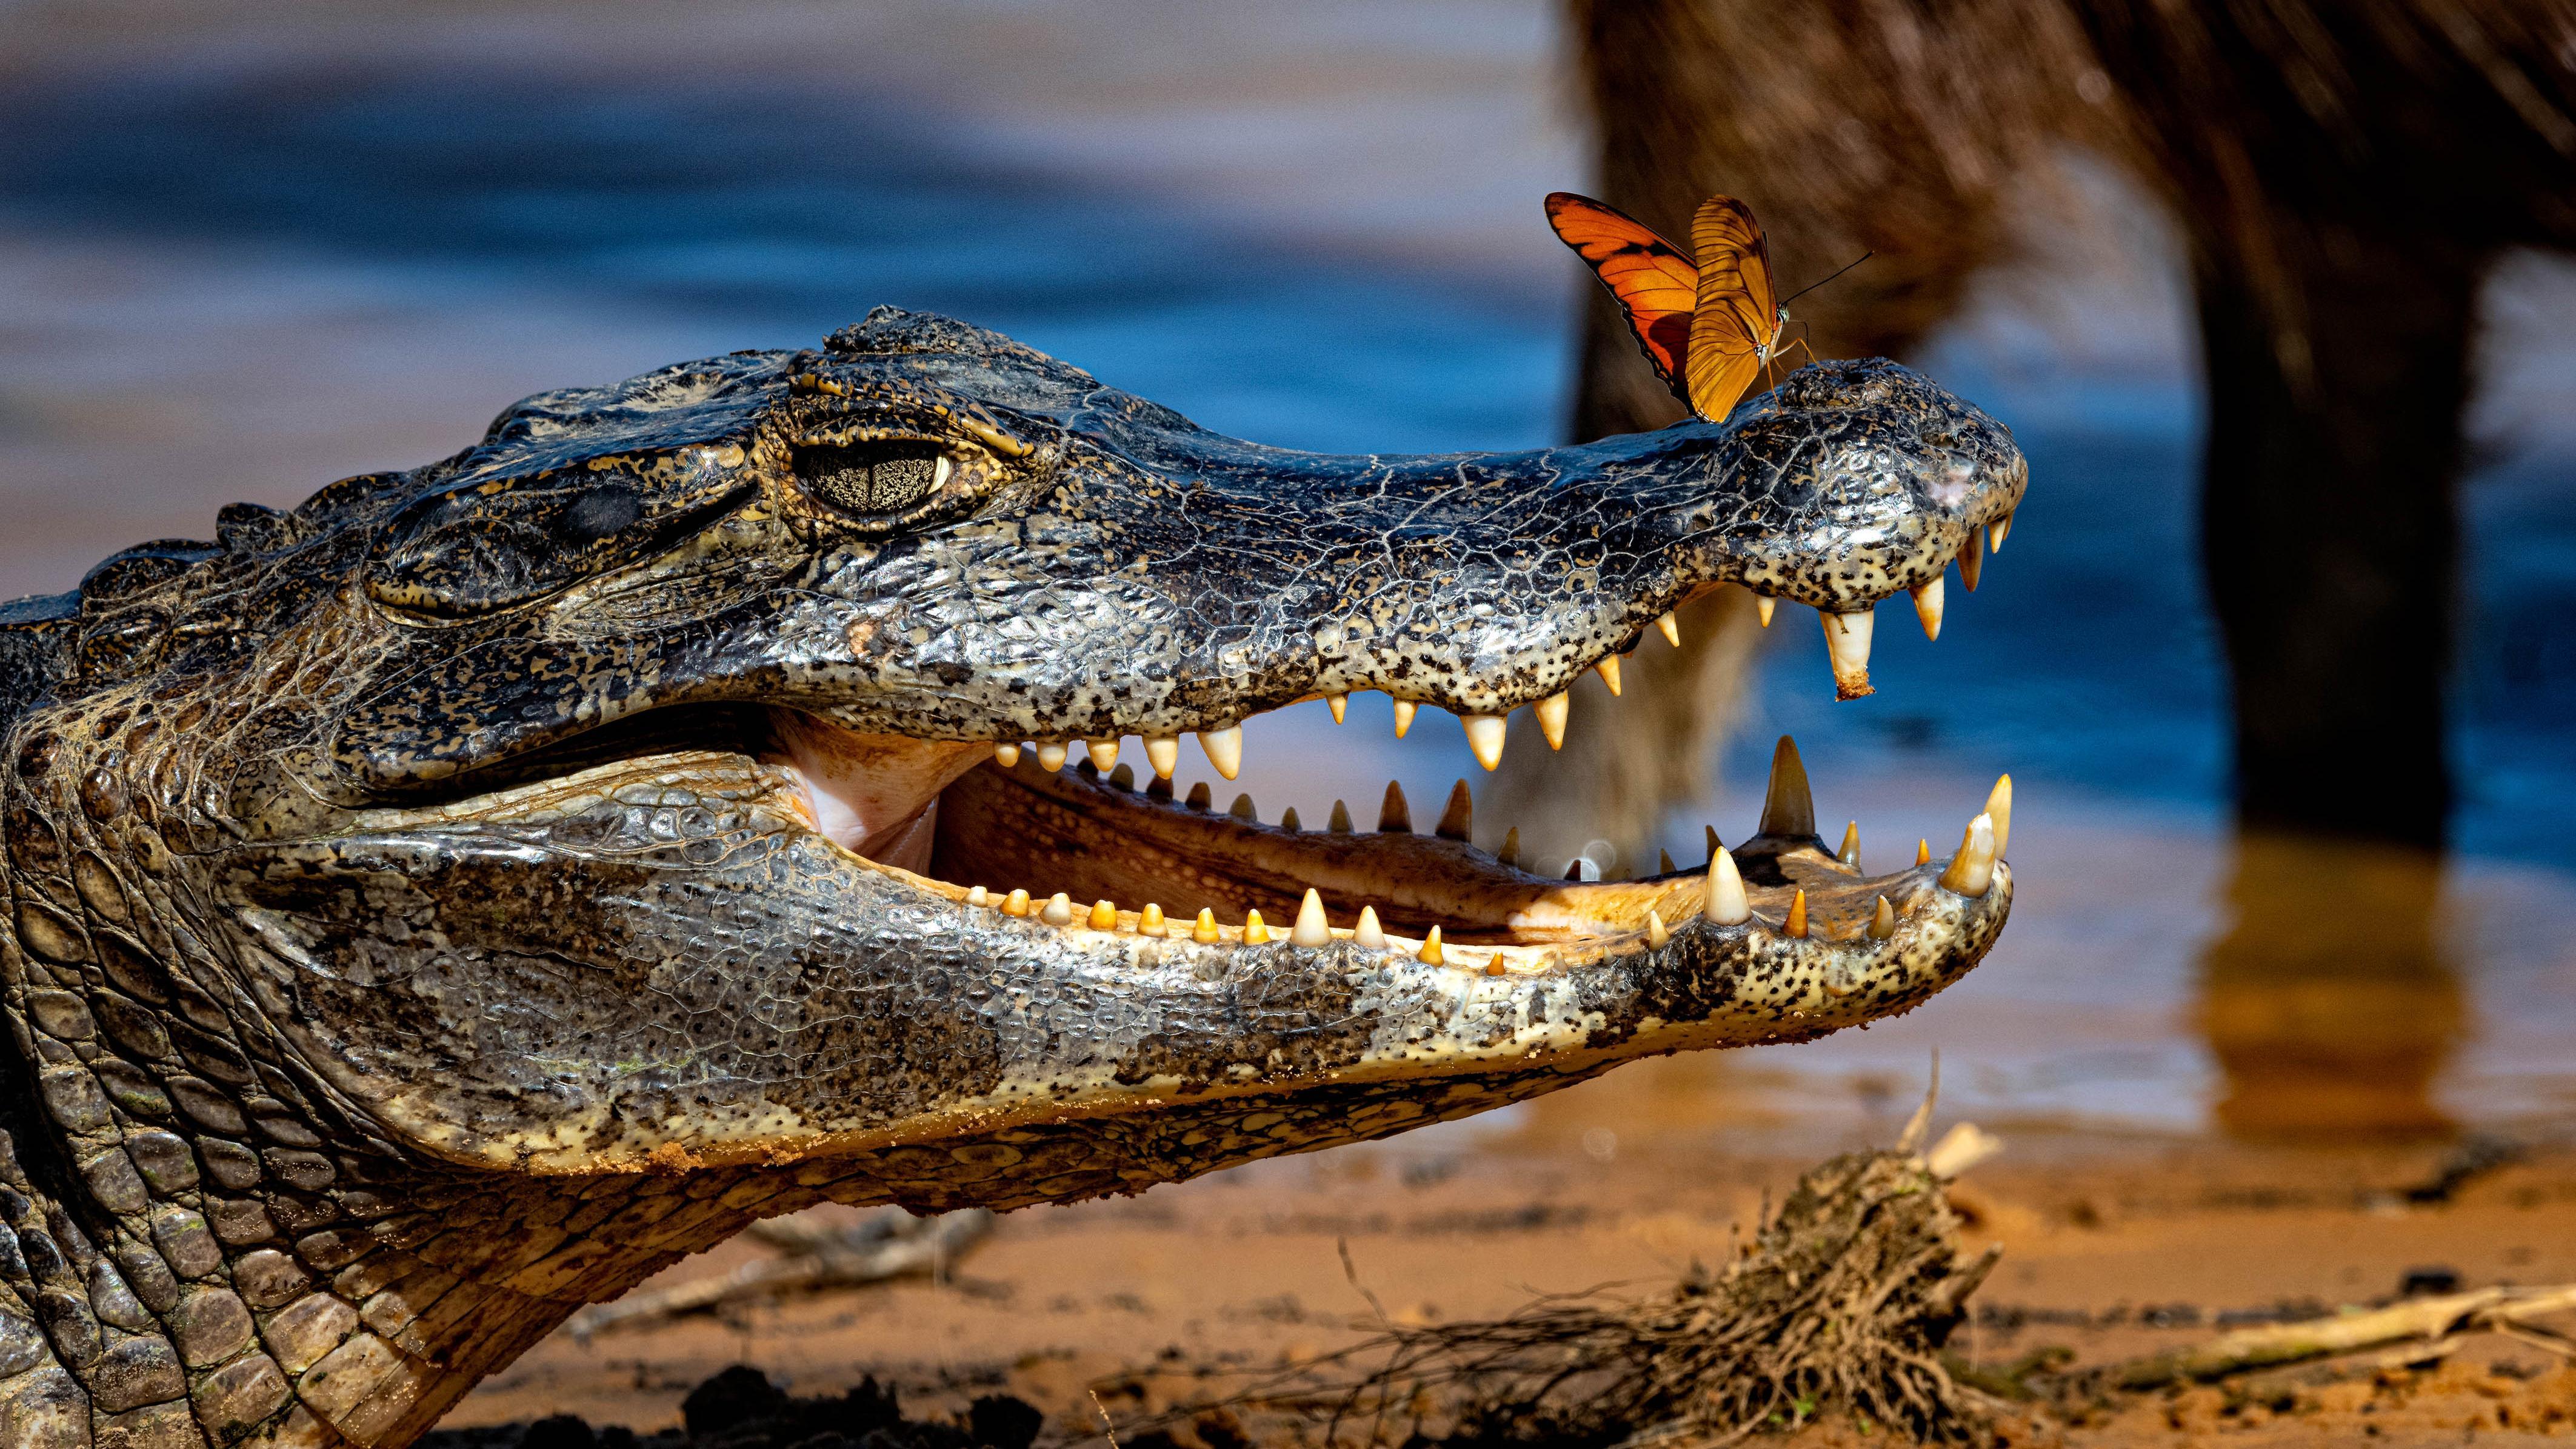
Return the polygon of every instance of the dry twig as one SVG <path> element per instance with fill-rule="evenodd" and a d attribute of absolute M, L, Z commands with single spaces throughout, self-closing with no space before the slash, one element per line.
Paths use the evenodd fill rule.
<path fill-rule="evenodd" d="M 799 1292 L 875 1284 L 898 1278 L 939 1274 L 992 1230 L 993 1213 L 971 1208 L 918 1219 L 901 1208 L 885 1208 L 844 1226 L 831 1226 L 799 1216 L 754 1225 L 749 1232 L 786 1255 L 747 1263 L 726 1275 L 630 1294 L 618 1300 L 584 1308 L 566 1326 L 579 1341 L 605 1329 L 631 1327 L 737 1303 Z"/>

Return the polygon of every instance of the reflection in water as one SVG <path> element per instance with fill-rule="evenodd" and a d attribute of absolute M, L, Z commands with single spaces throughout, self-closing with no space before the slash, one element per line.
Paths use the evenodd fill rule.
<path fill-rule="evenodd" d="M 2214 1108 L 2219 1125 L 2239 1136 L 2428 1135 L 2452 1127 L 2431 1092 L 2462 1037 L 2463 991 L 2435 924 L 2443 878 L 2440 857 L 2383 846 L 2288 836 L 2241 836 L 2228 898 L 2232 921 L 2203 962 L 2199 1024 L 2224 1075 L 2223 1095 Z"/>

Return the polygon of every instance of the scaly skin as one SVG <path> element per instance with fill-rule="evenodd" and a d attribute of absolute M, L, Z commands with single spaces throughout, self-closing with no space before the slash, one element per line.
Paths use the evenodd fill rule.
<path fill-rule="evenodd" d="M 1218 730 L 1308 695 L 1370 688 L 1476 715 L 1551 696 L 1694 592 L 1728 582 L 1846 612 L 1923 582 L 2019 500 L 2026 472 L 2004 429 L 1888 362 L 1808 367 L 1733 420 L 1524 455 L 1327 459 L 1230 441 L 978 328 L 884 310 L 814 352 L 740 354 L 519 404 L 478 447 L 428 468 L 338 482 L 292 513 L 227 508 L 215 544 L 147 544 L 95 569 L 76 594 L 0 606 L 7 913 L 0 977 L 11 1042 L 0 1058 L 0 1444 L 15 1446 L 399 1445 L 571 1312 L 767 1216 L 825 1201 L 940 1207 L 1074 1201 L 1473 1113 L 1676 1048 L 1799 1039 L 1910 1008 L 1975 963 L 2009 910 L 2010 871 L 1952 890 L 1932 864 L 1873 880 L 1835 861 L 1794 808 L 1739 847 L 1754 916 L 1718 924 L 1704 873 L 1594 885 L 1538 880 L 1452 838 L 1249 825 L 1080 769 L 993 764 L 994 745 Z M 1339 926 L 1323 945 L 1246 939 L 1249 908 L 1285 927 L 1307 885 Z M 1000 908 L 1012 886 L 1079 894 L 1068 925 Z M 1783 927 L 1792 886 L 1808 890 L 1812 935 Z M 1359 907 L 1384 913 L 1385 945 L 1352 938 Z M 1892 935 L 1864 931 L 1880 895 L 1896 905 Z M 1150 899 L 1179 929 L 1139 931 Z"/>

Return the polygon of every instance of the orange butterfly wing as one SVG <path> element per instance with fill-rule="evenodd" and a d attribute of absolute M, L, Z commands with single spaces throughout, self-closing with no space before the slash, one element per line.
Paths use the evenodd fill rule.
<path fill-rule="evenodd" d="M 1694 216 L 1693 235 L 1697 274 L 1687 359 L 1687 399 L 1701 418 L 1723 421 L 1773 356 L 1779 337 L 1778 304 L 1763 233 L 1746 205 L 1723 194 L 1705 201 Z"/>
<path fill-rule="evenodd" d="M 1555 192 L 1544 200 L 1548 218 L 1557 235 L 1590 266 L 1598 278 L 1620 303 L 1630 327 L 1648 361 L 1677 397 L 1690 401 L 1683 377 L 1693 334 L 1692 318 L 1700 293 L 1700 269 L 1674 245 L 1632 217 L 1607 204 L 1572 193 Z"/>

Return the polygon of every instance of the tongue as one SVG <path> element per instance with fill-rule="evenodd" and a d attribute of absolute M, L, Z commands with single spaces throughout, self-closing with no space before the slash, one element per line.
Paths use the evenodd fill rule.
<path fill-rule="evenodd" d="M 991 746 L 973 742 L 922 741 L 899 736 L 858 734 L 796 710 L 772 710 L 772 737 L 797 781 L 816 831 L 844 848 L 878 862 L 920 872 L 928 868 L 938 792 L 990 754 Z"/>

